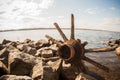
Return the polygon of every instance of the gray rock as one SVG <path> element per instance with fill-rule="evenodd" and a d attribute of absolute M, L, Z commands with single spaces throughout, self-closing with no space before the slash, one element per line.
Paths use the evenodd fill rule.
<path fill-rule="evenodd" d="M 42 60 L 41 59 L 28 54 L 20 52 L 19 53 L 13 52 L 15 53 L 10 53 L 9 56 L 9 65 L 11 74 L 20 75 L 29 75 L 34 65 L 35 65 L 42 62 Z"/>
<path fill-rule="evenodd" d="M 11 75 L 4 75 L 0 77 L 0 80 L 33 80 L 33 79 L 27 76 L 23 76 Z"/>

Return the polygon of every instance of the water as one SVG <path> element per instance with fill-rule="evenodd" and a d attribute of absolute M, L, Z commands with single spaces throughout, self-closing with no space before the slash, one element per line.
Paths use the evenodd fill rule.
<path fill-rule="evenodd" d="M 108 67 L 111 70 L 109 71 L 111 72 L 107 73 L 101 69 L 98 68 L 92 65 L 87 63 L 86 65 L 89 66 L 89 69 L 100 75 L 106 79 L 104 80 L 119 80 L 120 78 L 120 60 L 118 60 L 116 55 L 115 52 L 116 51 L 111 51 L 113 52 L 108 52 L 94 53 L 90 53 L 86 54 L 86 56 L 95 61 L 98 62 L 103 65 Z M 87 41 L 88 43 L 87 48 L 91 48 L 104 47 L 106 46 L 105 43 L 110 40 L 116 39 L 120 39 L 120 32 L 109 32 L 101 31 L 85 30 L 75 30 L 75 36 L 76 40 L 78 38 L 82 40 L 82 42 Z M 23 41 L 27 38 L 32 39 L 30 40 L 34 40 L 36 41 L 40 39 L 44 39 L 48 40 L 45 37 L 46 33 L 47 34 L 58 40 L 62 40 L 61 36 L 59 35 L 58 31 L 53 29 L 54 30 L 49 29 L 51 30 L 36 30 L 20 31 L 3 32 L 0 32 L 0 41 L 1 43 L 3 39 L 6 39 L 16 41 Z M 63 31 L 69 39 L 70 35 L 70 30 L 63 30 Z"/>
<path fill-rule="evenodd" d="M 61 36 L 60 35 L 56 29 L 49 29 L 51 30 L 47 29 L 42 30 L 44 29 L 40 30 L 34 30 L 20 31 L 16 31 L 4 32 L 0 32 L 0 41 L 1 43 L 3 39 L 6 39 L 16 41 L 23 41 L 27 38 L 32 39 L 30 40 L 34 40 L 36 41 L 40 39 L 46 39 L 45 36 L 47 34 L 58 40 L 62 40 Z M 115 39 L 119 39 L 120 37 L 120 32 L 110 32 L 108 31 L 104 32 L 106 31 L 102 31 L 86 30 L 75 30 L 75 38 L 77 39 L 81 39 L 82 42 L 86 41 L 90 44 L 87 45 L 90 47 L 95 47 L 93 46 L 100 47 L 104 46 L 105 43 L 110 40 Z M 70 37 L 70 30 L 63 30 L 63 31 L 68 38 Z"/>

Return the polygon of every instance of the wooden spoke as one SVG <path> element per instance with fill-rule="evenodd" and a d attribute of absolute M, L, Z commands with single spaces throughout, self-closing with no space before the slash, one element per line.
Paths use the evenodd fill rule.
<path fill-rule="evenodd" d="M 74 16 L 75 15 L 71 14 L 71 35 L 70 39 L 74 39 Z"/>
<path fill-rule="evenodd" d="M 107 66 L 102 65 L 99 63 L 98 63 L 87 57 L 84 57 L 84 60 L 94 65 L 99 68 L 105 70 L 103 71 L 109 72 L 109 68 L 105 67 Z"/>
<path fill-rule="evenodd" d="M 67 41 L 68 40 L 64 33 L 62 31 L 57 23 L 54 23 L 55 26 L 59 32 L 64 41 Z"/>
<path fill-rule="evenodd" d="M 118 45 L 116 45 L 112 47 L 103 48 L 99 48 L 89 49 L 85 49 L 86 54 L 88 52 L 106 52 L 115 50 Z"/>
<path fill-rule="evenodd" d="M 60 41 L 56 40 L 50 36 L 49 35 L 45 35 L 45 37 L 49 40 L 50 40 L 54 43 L 59 45 L 60 47 L 62 44 Z"/>

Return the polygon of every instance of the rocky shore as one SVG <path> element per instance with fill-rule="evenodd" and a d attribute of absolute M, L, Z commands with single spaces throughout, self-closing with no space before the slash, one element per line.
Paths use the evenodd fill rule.
<path fill-rule="evenodd" d="M 64 63 L 64 61 L 63 61 L 59 58 L 57 53 L 58 45 L 53 43 L 49 41 L 43 40 L 42 39 L 37 41 L 33 41 L 29 39 L 24 40 L 23 42 L 15 41 L 6 40 L 4 39 L 0 45 L 0 80 L 100 80 L 104 79 L 99 76 L 96 75 L 97 77 L 92 76 L 82 73 L 78 73 L 76 68 L 73 67 L 69 64 Z M 118 76 L 116 80 L 119 78 Z M 95 71 L 95 70 L 96 69 L 92 70 Z M 106 74 L 108 75 L 107 77 L 110 75 Z M 119 68 L 120 70 L 120 67 L 118 67 Z M 92 67 L 91 70 L 93 69 Z M 94 75 L 96 74 L 92 74 Z M 105 79 L 107 80 L 107 78 Z M 100 73 L 100 70 L 99 71 Z"/>

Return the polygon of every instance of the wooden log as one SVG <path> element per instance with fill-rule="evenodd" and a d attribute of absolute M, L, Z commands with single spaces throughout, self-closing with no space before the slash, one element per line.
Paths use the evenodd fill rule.
<path fill-rule="evenodd" d="M 96 52 L 105 52 L 112 51 L 116 49 L 118 45 L 116 45 L 112 47 L 100 48 L 89 49 L 85 49 L 85 53 Z"/>
<path fill-rule="evenodd" d="M 57 23 L 54 23 L 54 24 L 56 28 L 59 32 L 64 41 L 67 41 L 68 40 L 64 33 L 62 31 Z"/>
<path fill-rule="evenodd" d="M 52 41 L 54 43 L 59 45 L 57 46 L 61 46 L 62 44 L 60 41 L 56 40 L 50 36 L 49 35 L 45 35 L 45 36 L 47 39 Z"/>
<path fill-rule="evenodd" d="M 83 59 L 88 62 L 94 65 L 99 68 L 105 70 L 103 71 L 109 72 L 109 68 L 105 67 L 107 66 L 102 65 L 99 63 L 98 63 L 87 57 L 84 57 Z"/>
<path fill-rule="evenodd" d="M 75 15 L 71 14 L 71 39 L 75 39 L 74 36 L 74 16 Z"/>

